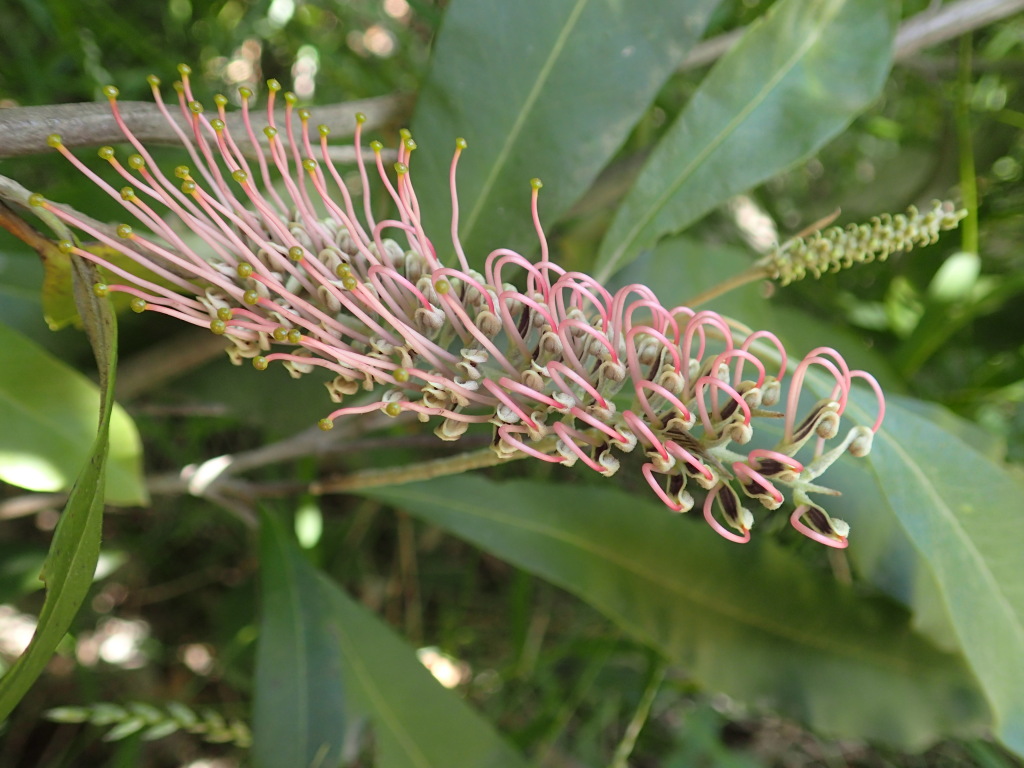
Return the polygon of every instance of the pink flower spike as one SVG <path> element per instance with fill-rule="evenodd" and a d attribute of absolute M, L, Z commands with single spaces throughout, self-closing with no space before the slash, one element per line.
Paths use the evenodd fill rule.
<path fill-rule="evenodd" d="M 532 180 L 528 205 L 541 256 L 534 262 L 507 248 L 497 248 L 475 263 L 459 241 L 458 162 L 467 142 L 458 139 L 448 172 L 452 208 L 449 232 L 426 232 L 410 161 L 416 144 L 403 130 L 394 169 L 385 167 L 382 142 L 370 141 L 378 183 L 371 181 L 363 154 L 365 116 L 357 114 L 354 139 L 359 188 L 350 192 L 332 159 L 325 125 L 310 137 L 310 113 L 286 92 L 283 119 L 274 112 L 281 84 L 268 80 L 267 127 L 260 136 L 250 120 L 251 90 L 242 88 L 240 110 L 232 113 L 224 96 L 215 96 L 216 116 L 204 114 L 184 65 L 176 89 L 188 130 L 181 131 L 162 99 L 156 78 L 149 79 L 159 111 L 169 121 L 193 163 L 164 174 L 118 111 L 116 88 L 105 90 L 115 121 L 136 152 L 122 164 L 108 147 L 100 151 L 110 168 L 100 175 L 65 149 L 56 135 L 50 142 L 97 190 L 114 198 L 139 226 L 120 224 L 114 234 L 34 195 L 28 200 L 100 243 L 101 249 L 64 240 L 59 250 L 84 257 L 117 275 L 118 285 L 95 285 L 96 294 L 125 293 L 134 311 L 150 310 L 224 336 L 232 363 L 248 359 L 259 369 L 280 362 L 295 378 L 320 369 L 334 377 L 325 383 L 333 403 L 354 399 L 320 421 L 326 430 L 336 418 L 381 412 L 393 417 L 409 411 L 423 421 L 441 419 L 434 432 L 443 440 L 456 441 L 469 430 L 491 429 L 491 447 L 500 459 L 525 455 L 554 465 L 582 463 L 607 476 L 627 465 L 616 455 L 641 449 L 641 474 L 661 502 L 677 512 L 691 509 L 690 480 L 707 492 L 703 510 L 710 527 L 730 541 L 748 542 L 754 517 L 740 502 L 749 496 L 769 510 L 796 502 L 793 524 L 801 533 L 830 546 L 845 546 L 847 528 L 807 500 L 808 494 L 832 492 L 816 481 L 840 455 L 865 456 L 885 415 L 884 393 L 871 374 L 851 370 L 834 349 L 820 346 L 799 362 L 783 394 L 789 357 L 776 336 L 715 313 L 681 306 L 666 309 L 649 286 L 630 284 L 613 292 L 584 273 L 555 264 L 539 217 L 539 180 Z M 853 380 L 864 379 L 879 403 L 873 426 L 854 426 L 838 437 Z M 810 366 L 821 366 L 833 378 L 832 392 L 799 421 L 797 409 Z M 783 418 L 783 441 L 759 430 L 774 417 Z M 107 250 L 160 276 L 147 281 Z M 454 252 L 454 264 L 441 265 L 437 250 Z M 377 221 L 371 213 L 380 202 L 392 208 Z M 741 447 L 757 436 L 761 447 L 745 453 Z"/>

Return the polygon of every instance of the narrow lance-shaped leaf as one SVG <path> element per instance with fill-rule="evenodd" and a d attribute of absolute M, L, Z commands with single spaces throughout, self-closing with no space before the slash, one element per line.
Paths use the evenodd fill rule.
<path fill-rule="evenodd" d="M 339 761 L 344 741 L 344 695 L 340 643 L 341 629 L 335 615 L 328 611 L 325 597 L 315 569 L 308 563 L 279 520 L 270 513 L 262 516 L 261 543 L 261 605 L 260 636 L 257 650 L 253 712 L 253 763 L 258 768 L 292 768 L 296 766 L 335 766 Z"/>
<path fill-rule="evenodd" d="M 692 97 L 681 116 L 661 140 L 618 211 L 599 250 L 596 274 L 602 281 L 664 235 L 681 230 L 734 194 L 747 190 L 818 150 L 878 96 L 890 66 L 894 5 L 886 0 L 782 0 L 745 34 L 741 41 L 719 61 Z"/>
<path fill-rule="evenodd" d="M 94 280 L 94 270 L 82 261 L 76 261 L 76 300 L 97 361 L 101 394 L 97 431 L 87 463 L 78 476 L 57 526 L 41 575 L 46 587 L 46 595 L 35 633 L 27 649 L 0 681 L 0 722 L 7 717 L 41 673 L 70 626 L 91 586 L 100 550 L 108 442 L 117 354 L 116 320 L 107 304 L 95 298 L 89 288 Z"/>
<path fill-rule="evenodd" d="M 373 728 L 377 768 L 525 768 L 526 762 L 494 729 L 488 722 L 455 693 L 442 687 L 419 661 L 414 652 L 397 634 L 321 574 L 320 578 L 330 615 L 341 629 L 340 639 L 346 680 L 353 708 L 368 717 Z"/>
<path fill-rule="evenodd" d="M 412 165 L 422 199 L 431 201 L 423 210 L 427 232 L 444 232 L 449 226 L 447 172 L 455 137 L 465 137 L 470 148 L 459 170 L 462 205 L 460 228 L 470 260 L 480 264 L 489 250 L 498 247 L 535 249 L 537 243 L 525 204 L 529 196 L 528 179 L 539 176 L 546 182 L 543 204 L 545 220 L 553 221 L 581 196 L 623 142 L 639 116 L 700 35 L 717 0 L 646 0 L 642 3 L 625 3 L 614 0 L 554 0 L 536 3 L 457 1 L 450 3 L 438 38 L 430 75 L 419 96 L 413 127 L 419 150 Z"/>
<path fill-rule="evenodd" d="M 740 699 L 771 706 L 832 734 L 882 739 L 916 750 L 949 733 L 976 727 L 987 712 L 960 657 L 941 652 L 910 630 L 908 614 L 886 598 L 865 598 L 762 537 L 745 546 L 734 545 L 656 505 L 609 487 L 568 486 L 534 482 L 494 483 L 479 477 L 466 476 L 365 492 L 396 505 L 580 596 L 634 635 L 689 669 L 702 683 Z"/>

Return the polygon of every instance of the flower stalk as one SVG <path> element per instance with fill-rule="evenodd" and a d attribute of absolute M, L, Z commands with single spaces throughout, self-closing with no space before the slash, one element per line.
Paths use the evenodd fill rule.
<path fill-rule="evenodd" d="M 338 406 L 319 423 L 328 430 L 338 418 L 380 411 L 392 417 L 408 411 L 434 426 L 440 440 L 456 441 L 469 430 L 488 425 L 496 459 L 523 457 L 570 466 L 580 463 L 607 477 L 619 470 L 621 453 L 642 455 L 641 475 L 667 508 L 682 513 L 694 507 L 693 487 L 705 492 L 702 514 L 714 530 L 731 541 L 747 542 L 754 522 L 750 500 L 771 511 L 793 501 L 792 523 L 798 531 L 830 547 L 846 547 L 848 528 L 811 499 L 811 494 L 834 493 L 815 481 L 841 454 L 866 455 L 885 414 L 883 392 L 871 374 L 850 368 L 835 349 L 818 348 L 792 366 L 780 341 L 768 331 L 752 331 L 714 312 L 662 305 L 651 288 L 633 283 L 613 293 L 586 274 L 566 270 L 552 262 L 538 210 L 541 181 L 532 180 L 530 204 L 541 255 L 536 263 L 504 247 L 472 260 L 460 244 L 457 169 L 467 142 L 458 138 L 449 173 L 452 207 L 450 239 L 456 263 L 446 267 L 423 226 L 412 176 L 414 138 L 402 131 L 395 164 L 385 166 L 382 143 L 370 141 L 373 163 L 363 163 L 363 122 L 358 115 L 354 139 L 359 185 L 353 195 L 330 157 L 327 126 L 311 127 L 311 113 L 274 81 L 269 81 L 264 141 L 253 130 L 249 90 L 242 88 L 240 112 L 228 115 L 226 97 L 215 96 L 216 116 L 209 116 L 192 93 L 188 67 L 181 66 L 177 108 L 192 130 L 178 133 L 192 163 L 165 174 L 119 116 L 116 87 L 104 91 L 133 153 L 122 162 L 110 146 L 99 151 L 123 186 L 115 188 L 52 137 L 49 143 L 148 231 L 121 223 L 114 237 L 37 195 L 32 204 L 122 253 L 161 280 L 146 280 L 65 239 L 58 246 L 106 268 L 115 278 L 94 288 L 98 294 L 129 293 L 135 311 L 154 311 L 224 336 L 233 363 L 249 360 L 259 371 L 280 363 L 296 378 L 319 369 L 329 371 L 328 394 Z M 843 417 L 852 387 L 859 379 L 877 397 L 877 416 L 870 426 L 844 426 Z M 830 395 L 808 407 L 801 395 L 812 368 L 831 380 Z M 394 217 L 376 220 L 371 202 L 378 184 L 393 205 Z M 175 124 L 155 77 L 149 78 L 155 100 L 170 124 Z M 759 428 L 768 422 L 782 423 L 782 439 L 766 441 Z M 275 123 L 274 104 L 285 100 L 284 123 Z"/>

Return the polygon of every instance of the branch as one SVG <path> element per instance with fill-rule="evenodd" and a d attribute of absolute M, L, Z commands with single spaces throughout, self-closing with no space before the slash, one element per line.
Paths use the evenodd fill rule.
<path fill-rule="evenodd" d="M 68 104 L 0 109 L 0 158 L 4 158 L 49 152 L 46 137 L 53 133 L 59 133 L 68 148 L 96 146 L 124 142 L 124 136 L 106 103 Z M 362 112 L 367 118 L 364 128 L 371 129 L 403 121 L 411 113 L 412 97 L 401 95 L 380 97 L 325 106 L 316 108 L 315 114 L 318 121 L 336 126 L 340 136 L 349 136 L 355 124 L 355 113 Z M 118 107 L 129 129 L 143 142 L 179 145 L 180 140 L 155 103 L 119 100 Z M 262 137 L 262 130 L 268 122 L 265 114 L 253 110 L 251 119 L 256 135 Z M 193 127 L 174 108 L 171 113 L 178 126 L 191 136 Z M 354 160 L 354 151 L 346 146 L 347 157 L 332 158 L 339 162 Z M 282 111 L 274 117 L 283 124 L 284 115 Z"/>
<path fill-rule="evenodd" d="M 472 470 L 494 466 L 527 457 L 526 453 L 519 453 L 509 457 L 501 457 L 489 447 L 478 450 L 403 466 L 378 469 L 369 469 L 312 483 L 309 489 L 315 496 L 330 493 L 345 493 L 367 488 L 398 485 L 462 473 Z"/>
<path fill-rule="evenodd" d="M 918 14 L 902 24 L 896 38 L 894 58 L 897 62 L 909 58 L 925 48 L 953 39 L 973 30 L 983 27 L 1007 17 L 1024 9 L 1024 0 L 959 0 Z"/>
<path fill-rule="evenodd" d="M 959 0 L 950 3 L 932 7 L 908 19 L 902 23 L 896 37 L 894 48 L 894 60 L 898 62 L 910 58 L 925 48 L 944 42 L 1012 15 L 1024 9 L 1024 0 Z M 683 70 L 698 68 L 712 63 L 726 53 L 745 34 L 746 28 L 740 28 L 707 40 L 694 47 L 681 66 Z"/>

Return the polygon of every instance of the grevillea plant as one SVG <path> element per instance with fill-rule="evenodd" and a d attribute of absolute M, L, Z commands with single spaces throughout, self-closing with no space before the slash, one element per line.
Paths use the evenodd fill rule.
<path fill-rule="evenodd" d="M 251 90 L 242 88 L 240 113 L 228 115 L 226 97 L 216 96 L 216 117 L 209 117 L 191 90 L 188 67 L 181 66 L 177 103 L 192 132 L 176 131 L 193 164 L 165 173 L 121 118 L 113 85 L 104 89 L 115 119 L 135 152 L 122 161 L 110 146 L 98 151 L 119 179 L 112 185 L 72 154 L 55 134 L 48 142 L 149 232 L 121 223 L 113 234 L 36 195 L 31 202 L 126 256 L 158 279 L 144 278 L 67 239 L 60 250 L 93 261 L 115 278 L 95 287 L 96 294 L 129 293 L 133 310 L 158 312 L 224 336 L 234 363 L 250 360 L 259 371 L 280 362 L 295 378 L 321 367 L 333 375 L 326 388 L 338 406 L 319 423 L 328 430 L 337 418 L 381 410 L 390 416 L 412 411 L 423 422 L 433 421 L 438 438 L 453 442 L 477 425 L 490 428 L 497 457 L 529 456 L 544 462 L 585 466 L 608 477 L 620 469 L 619 453 L 641 452 L 643 478 L 668 509 L 684 513 L 694 507 L 693 485 L 704 491 L 703 516 L 716 532 L 735 542 L 748 542 L 755 517 L 745 505 L 753 501 L 772 511 L 792 501 L 791 524 L 804 535 L 831 547 L 847 546 L 848 525 L 828 514 L 810 494 L 832 494 L 818 479 L 843 453 L 866 456 L 885 413 L 882 391 L 870 373 L 851 369 L 836 350 L 821 346 L 795 362 L 769 330 L 753 330 L 715 312 L 663 305 L 649 287 L 632 283 L 613 292 L 586 274 L 564 269 L 551 260 L 537 205 L 541 182 L 533 178 L 530 202 L 541 256 L 535 263 L 506 248 L 472 259 L 460 245 L 457 167 L 467 142 L 458 138 L 450 168 L 451 224 L 444 250 L 434 246 L 439 233 L 424 231 L 412 175 L 415 141 L 405 130 L 389 168 L 381 142 L 371 140 L 372 167 L 363 162 L 362 116 L 358 116 L 354 136 L 361 200 L 354 199 L 328 152 L 328 127 L 311 128 L 311 114 L 286 92 L 283 126 L 274 122 L 280 84 L 268 81 L 267 126 L 259 138 L 250 121 Z M 877 221 L 864 231 L 831 230 L 770 254 L 772 276 L 790 280 L 857 256 L 847 241 L 860 235 L 859 254 L 886 254 L 895 237 L 906 246 L 932 241 L 937 230 L 955 224 L 957 216 L 939 207 L 928 213 Z M 877 410 L 871 425 L 848 425 L 843 418 L 852 388 L 859 379 L 876 394 Z M 819 369 L 832 384 L 829 395 L 812 403 L 802 396 L 811 369 Z M 374 172 L 396 211 L 394 218 L 374 218 Z M 177 126 L 153 76 L 153 98 L 171 125 Z M 769 422 L 781 422 L 781 437 L 757 438 Z M 455 263 L 445 265 L 437 254 L 452 247 Z"/>

